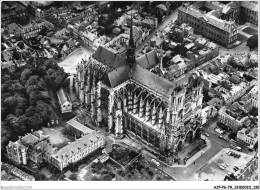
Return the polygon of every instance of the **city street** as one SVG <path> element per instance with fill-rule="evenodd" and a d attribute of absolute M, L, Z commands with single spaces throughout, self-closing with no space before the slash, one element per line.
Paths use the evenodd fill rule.
<path fill-rule="evenodd" d="M 228 49 L 222 46 L 220 46 L 219 51 L 219 55 L 222 55 L 229 54 L 233 55 L 245 52 L 245 53 L 250 52 L 250 50 L 248 46 L 246 46 L 247 42 L 245 42 L 241 44 L 236 47 L 232 48 L 233 49 Z"/>
<path fill-rule="evenodd" d="M 150 41 L 150 40 L 153 36 L 156 31 L 163 30 L 166 26 L 172 22 L 172 23 L 175 22 L 178 16 L 178 8 L 176 9 L 164 20 L 162 22 L 157 28 L 157 29 L 148 36 L 137 48 L 136 46 L 136 54 L 138 54 L 138 52 L 142 50 L 143 46 L 148 42 Z"/>

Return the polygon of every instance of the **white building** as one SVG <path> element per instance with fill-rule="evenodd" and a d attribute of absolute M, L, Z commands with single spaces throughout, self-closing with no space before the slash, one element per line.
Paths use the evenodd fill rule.
<path fill-rule="evenodd" d="M 248 129 L 244 128 L 239 131 L 238 131 L 237 135 L 237 139 L 240 140 L 248 145 L 249 148 L 253 148 L 254 146 L 258 141 L 258 129 L 256 128 L 252 129 Z"/>
<path fill-rule="evenodd" d="M 61 110 L 62 113 L 71 112 L 72 110 L 72 104 L 68 95 L 64 90 L 65 89 L 61 88 L 57 91 L 57 95 L 58 97 L 59 103 Z"/>

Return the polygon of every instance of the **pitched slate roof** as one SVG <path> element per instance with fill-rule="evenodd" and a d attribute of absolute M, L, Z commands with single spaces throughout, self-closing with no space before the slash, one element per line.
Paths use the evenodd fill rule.
<path fill-rule="evenodd" d="M 27 135 L 21 138 L 22 142 L 22 143 L 29 144 L 34 144 L 39 141 L 39 138 L 35 136 L 32 134 L 27 134 Z"/>
<path fill-rule="evenodd" d="M 37 150 L 38 149 L 39 149 L 46 154 L 54 154 L 54 153 L 57 148 L 55 149 L 51 144 L 46 141 L 42 141 L 38 143 L 33 147 Z"/>
<path fill-rule="evenodd" d="M 65 92 L 63 88 L 61 88 L 57 91 L 57 95 L 59 100 L 62 106 L 65 102 L 70 102 L 70 100 L 67 93 Z"/>
<path fill-rule="evenodd" d="M 84 134 L 89 134 L 93 132 L 93 130 L 80 123 L 73 118 L 73 119 L 70 120 L 66 123 L 68 124 L 76 129 L 80 131 Z"/>
<path fill-rule="evenodd" d="M 103 136 L 103 135 L 95 131 L 94 132 L 84 136 L 81 138 L 60 149 L 59 151 L 52 155 L 52 157 L 60 162 L 64 159 L 69 158 L 74 155 L 91 145 L 100 138 L 104 137 Z"/>
<path fill-rule="evenodd" d="M 182 10 L 184 12 L 197 18 L 199 18 L 203 19 L 207 22 L 221 29 L 229 32 L 237 29 L 237 27 L 234 22 L 229 21 L 229 22 L 222 20 L 212 15 L 206 15 L 201 11 L 196 9 L 196 7 L 190 6 L 187 8 L 182 7 L 178 10 Z"/>
<path fill-rule="evenodd" d="M 127 64 L 125 59 L 119 55 L 116 54 L 106 48 L 99 46 L 95 52 L 92 56 L 95 59 L 111 68 L 115 69 L 121 66 L 121 65 L 125 65 Z"/>
<path fill-rule="evenodd" d="M 137 82 L 138 82 L 162 95 L 168 97 L 170 89 L 175 87 L 175 85 L 167 80 L 147 70 L 136 64 L 133 67 L 132 75 L 132 79 Z"/>
<path fill-rule="evenodd" d="M 112 88 L 113 88 L 121 84 L 129 79 L 129 73 L 130 69 L 128 65 L 123 65 L 119 67 L 112 71 L 108 73 L 109 82 L 110 82 Z"/>
<path fill-rule="evenodd" d="M 249 9 L 250 10 L 254 10 L 252 11 L 258 12 L 258 2 L 256 1 L 257 2 L 243 1 L 241 2 L 241 6 L 242 6 Z"/>
<path fill-rule="evenodd" d="M 142 67 L 146 69 L 151 69 L 151 68 L 159 63 L 159 58 L 158 58 L 156 53 L 153 49 L 153 51 L 151 51 L 143 55 L 136 59 L 136 63 Z"/>

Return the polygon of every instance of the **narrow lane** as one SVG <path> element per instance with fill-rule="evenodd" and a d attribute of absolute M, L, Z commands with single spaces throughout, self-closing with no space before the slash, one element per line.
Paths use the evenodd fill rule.
<path fill-rule="evenodd" d="M 150 40 L 153 36 L 155 32 L 163 29 L 169 24 L 171 23 L 169 22 L 175 22 L 176 18 L 177 20 L 178 12 L 178 8 L 176 9 L 164 20 L 162 22 L 157 28 L 157 29 L 150 34 L 137 48 L 136 46 L 136 54 L 138 54 L 142 49 L 145 44 L 150 41 Z"/>

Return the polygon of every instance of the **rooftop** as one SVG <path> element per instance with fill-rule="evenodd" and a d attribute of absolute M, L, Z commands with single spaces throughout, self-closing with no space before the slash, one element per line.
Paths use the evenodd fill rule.
<path fill-rule="evenodd" d="M 121 56 L 114 53 L 106 48 L 99 46 L 95 52 L 92 56 L 93 58 L 102 63 L 106 65 L 110 68 L 116 69 L 117 68 L 122 65 L 126 65 L 126 60 L 122 57 Z"/>
<path fill-rule="evenodd" d="M 70 158 L 72 156 L 76 154 L 81 151 L 87 147 L 91 145 L 99 139 L 104 137 L 103 136 L 103 135 L 95 131 L 82 137 L 64 147 L 54 154 L 51 156 L 55 159 L 61 162 L 64 159 Z"/>
<path fill-rule="evenodd" d="M 75 120 L 75 118 L 74 118 L 70 120 L 66 123 L 68 124 L 76 129 L 80 131 L 84 134 L 89 134 L 93 132 L 93 130 L 89 128 Z"/>
<path fill-rule="evenodd" d="M 61 88 L 57 91 L 57 95 L 59 100 L 62 106 L 65 102 L 70 102 L 69 96 L 68 95 L 63 88 Z"/>

